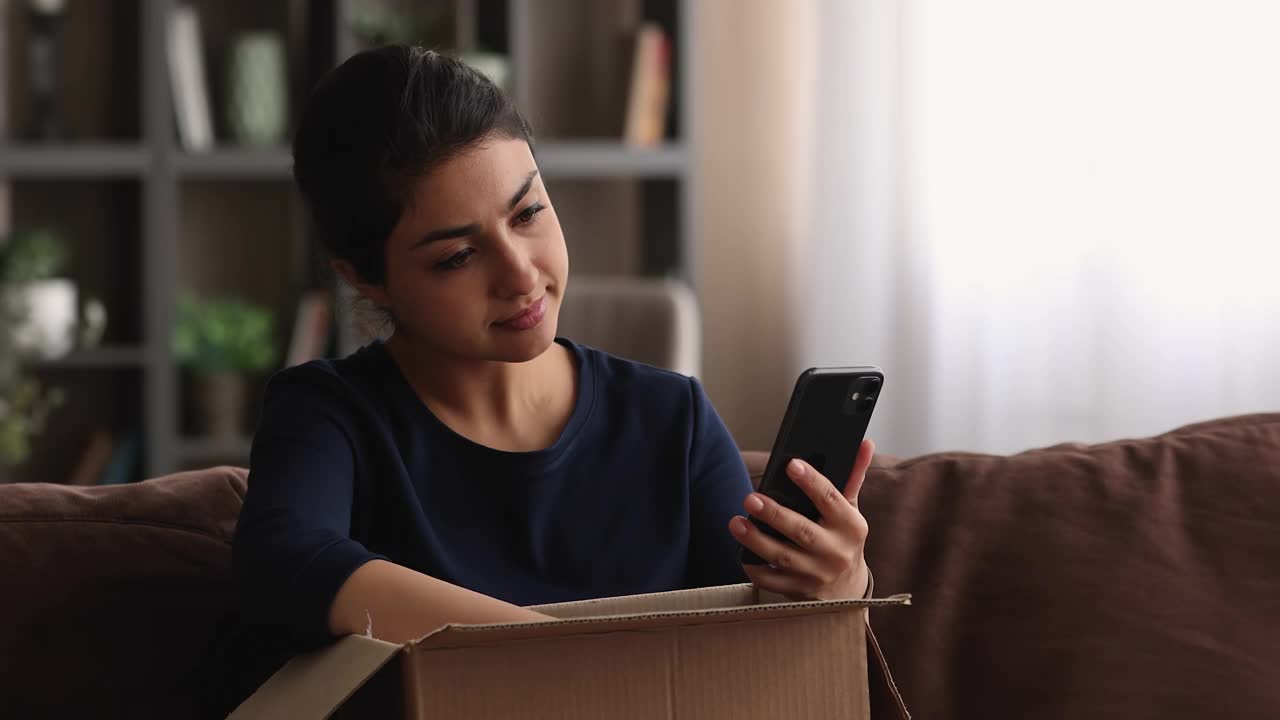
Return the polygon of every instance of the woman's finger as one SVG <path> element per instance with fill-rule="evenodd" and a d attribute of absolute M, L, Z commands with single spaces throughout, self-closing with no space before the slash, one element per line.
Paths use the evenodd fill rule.
<path fill-rule="evenodd" d="M 807 550 L 782 541 L 770 536 L 745 518 L 740 516 L 736 516 L 730 520 L 730 531 L 739 542 L 770 565 L 789 574 L 793 574 L 821 580 L 825 575 L 819 560 Z"/>
<path fill-rule="evenodd" d="M 789 600 L 797 601 L 809 599 L 813 596 L 815 585 L 812 581 L 807 581 L 803 578 L 764 565 L 750 565 L 743 567 L 749 578 L 756 587 L 785 596 Z"/>
<path fill-rule="evenodd" d="M 828 526 L 838 527 L 849 522 L 853 508 L 849 500 L 821 473 L 804 461 L 794 458 L 786 465 L 786 473 L 795 485 L 800 488 L 813 503 Z M 807 519 L 795 512 L 799 518 Z M 855 471 L 858 464 L 855 460 Z M 781 526 L 779 530 L 786 531 Z M 771 525 L 777 526 L 770 520 Z"/>
<path fill-rule="evenodd" d="M 844 546 L 833 531 L 841 527 L 833 524 L 837 520 L 824 515 L 825 526 L 818 523 L 763 494 L 753 493 L 744 501 L 744 509 L 754 517 L 780 533 L 804 551 L 820 556 L 836 556 L 845 553 Z M 832 487 L 838 502 L 845 505 L 847 510 L 852 510 L 845 499 Z M 839 517 L 839 521 L 851 521 L 853 517 Z"/>

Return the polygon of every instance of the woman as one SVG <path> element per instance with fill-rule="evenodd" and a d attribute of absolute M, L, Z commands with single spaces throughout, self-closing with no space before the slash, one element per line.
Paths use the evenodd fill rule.
<path fill-rule="evenodd" d="M 394 332 L 343 359 L 316 361 L 277 373 L 268 388 L 252 451 L 249 487 L 234 541 L 234 569 L 258 619 L 288 630 L 287 646 L 298 651 L 346 634 L 368 632 L 393 642 L 418 637 L 443 624 L 537 620 L 532 604 L 752 581 L 760 587 L 797 598 L 862 597 L 870 582 L 861 551 L 867 528 L 853 501 L 874 449 L 863 446 L 845 498 L 807 465 L 792 477 L 827 509 L 818 525 L 753 493 L 739 452 L 696 379 L 627 361 L 556 336 L 557 315 L 569 275 L 565 241 L 533 153 L 528 126 L 511 102 L 483 76 L 453 59 L 416 48 L 394 46 L 357 54 L 322 80 L 308 101 L 294 143 L 295 178 L 338 273 L 384 313 Z M 801 543 L 798 548 L 774 541 L 737 514 L 742 507 Z M 774 565 L 744 568 L 737 562 L 739 541 Z"/>

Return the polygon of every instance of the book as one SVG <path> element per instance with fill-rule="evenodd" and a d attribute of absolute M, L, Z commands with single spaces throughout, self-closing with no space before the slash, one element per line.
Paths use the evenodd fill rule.
<path fill-rule="evenodd" d="M 632 62 L 630 83 L 624 122 L 623 139 L 626 144 L 639 147 L 650 147 L 660 144 L 665 137 L 667 117 L 669 109 L 671 78 L 671 37 L 655 22 L 645 22 L 637 29 Z"/>
<path fill-rule="evenodd" d="M 111 432 L 100 427 L 91 433 L 83 451 L 80 459 L 68 480 L 66 484 L 84 486 L 96 484 L 103 475 L 113 453 L 114 439 Z"/>
<path fill-rule="evenodd" d="M 184 148 L 191 151 L 203 151 L 213 148 L 214 138 L 199 16 L 193 6 L 179 5 L 171 9 L 167 19 L 165 36 L 167 64 L 179 135 Z"/>
<path fill-rule="evenodd" d="M 111 457 L 104 470 L 100 481 L 101 485 L 125 484 L 133 481 L 138 462 L 139 444 L 137 433 L 132 430 L 123 432 L 115 444 Z"/>
<path fill-rule="evenodd" d="M 328 291 L 313 290 L 304 293 L 299 301 L 298 308 L 285 361 L 285 367 L 291 367 L 323 356 L 329 344 L 332 327 L 332 305 Z"/>

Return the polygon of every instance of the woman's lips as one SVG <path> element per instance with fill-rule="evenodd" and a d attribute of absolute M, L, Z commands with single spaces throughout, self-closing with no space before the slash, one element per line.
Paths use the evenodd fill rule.
<path fill-rule="evenodd" d="M 515 330 L 527 330 L 537 326 L 542 322 L 546 312 L 546 296 L 544 295 L 532 305 L 519 314 L 507 320 L 496 323 L 498 327 Z"/>

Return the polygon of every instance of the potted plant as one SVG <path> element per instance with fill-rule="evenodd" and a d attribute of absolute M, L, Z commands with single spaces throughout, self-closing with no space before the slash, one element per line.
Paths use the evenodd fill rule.
<path fill-rule="evenodd" d="M 30 455 L 32 438 L 43 432 L 48 414 L 65 401 L 63 389 L 56 387 L 47 389 L 35 378 L 19 371 L 0 383 L 0 467 L 6 468 L 21 464 Z"/>
<path fill-rule="evenodd" d="M 185 293 L 179 298 L 173 345 L 173 350 L 180 364 L 192 371 L 198 422 L 203 433 L 220 438 L 237 437 L 243 434 L 249 376 L 272 366 L 277 356 L 274 318 L 268 309 L 240 298 L 222 298 L 202 299 L 191 293 Z"/>
<path fill-rule="evenodd" d="M 77 323 L 77 288 L 72 280 L 60 276 L 68 255 L 61 239 L 55 231 L 47 228 L 32 228 L 14 232 L 5 242 L 0 252 L 0 283 L 4 287 L 3 302 L 13 350 L 18 355 L 50 360 L 63 356 L 74 348 Z"/>
<path fill-rule="evenodd" d="M 63 356 L 78 344 L 83 347 L 95 346 L 102 336 L 106 320 L 105 307 L 95 298 L 85 303 L 83 323 L 77 316 L 77 288 L 72 280 L 60 276 L 67 259 L 67 251 L 59 235 L 50 228 L 28 228 L 15 231 L 0 239 L 0 469 L 19 464 L 30 455 L 32 438 L 43 431 L 49 413 L 64 402 L 64 392 L 58 387 L 47 388 L 24 367 L 29 360 L 46 361 Z"/>
<path fill-rule="evenodd" d="M 364 47 L 376 47 L 389 44 L 412 44 L 434 49 L 456 47 L 454 13 L 460 11 L 446 3 L 425 3 L 402 0 L 379 3 L 351 3 L 346 16 L 346 27 Z M 510 64 L 506 55 L 480 47 L 450 50 L 450 54 L 479 71 L 506 92 L 510 92 Z"/>
<path fill-rule="evenodd" d="M 372 3 L 348 3 L 345 26 L 364 46 L 375 47 L 390 44 L 416 44 L 431 48 L 447 45 L 452 42 L 453 10 L 447 3 L 421 3 L 414 0 L 396 0 L 392 2 Z"/>

